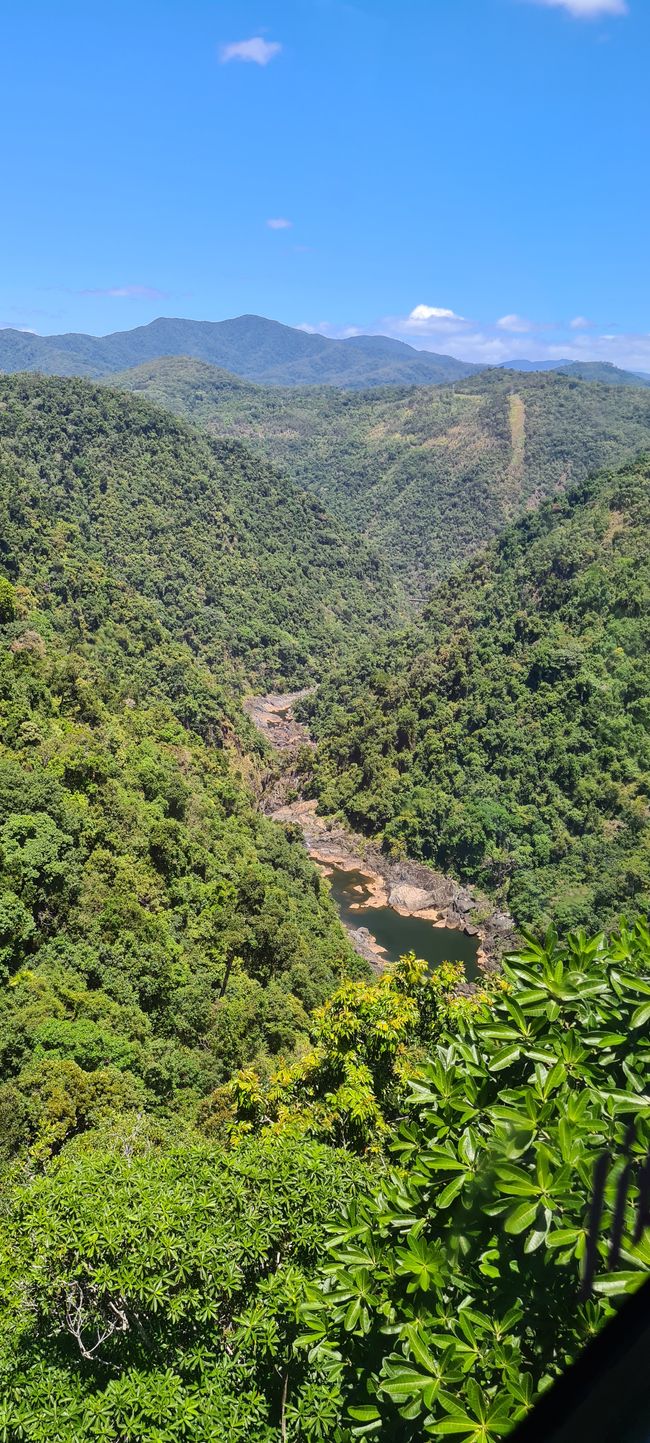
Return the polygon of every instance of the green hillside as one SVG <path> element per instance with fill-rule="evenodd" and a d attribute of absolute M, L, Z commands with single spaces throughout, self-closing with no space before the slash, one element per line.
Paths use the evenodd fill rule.
<path fill-rule="evenodd" d="M 607 361 L 574 361 L 567 359 L 560 359 L 552 361 L 531 361 L 522 359 L 503 364 L 499 369 L 510 369 L 518 372 L 531 373 L 557 372 L 579 379 L 615 386 L 645 387 L 650 385 L 650 376 L 644 373 L 624 370 Z"/>
<path fill-rule="evenodd" d="M 115 1114 L 194 1118 L 202 1099 L 243 1064 L 267 1059 L 307 1041 L 311 1014 L 343 973 L 366 970 L 351 948 L 304 849 L 259 813 L 243 779 L 260 744 L 239 708 L 237 688 L 246 676 L 273 675 L 284 645 L 282 624 L 272 613 L 278 578 L 293 576 L 305 647 L 326 645 L 327 629 L 307 631 L 310 607 L 318 608 L 316 542 L 308 536 L 315 509 L 236 446 L 217 447 L 145 404 L 81 383 L 20 377 L 0 384 L 0 1015 L 0 1163 L 27 1146 L 42 1160 L 69 1138 Z M 303 548 L 283 549 L 284 526 L 299 528 Z M 339 564 L 332 533 L 325 543 L 332 574 Z"/>
<path fill-rule="evenodd" d="M 51 604 L 75 602 L 75 622 L 90 649 L 101 627 L 110 629 L 115 650 L 135 648 L 133 687 L 153 684 L 151 648 L 133 642 L 128 629 L 134 609 L 142 607 L 153 637 L 161 623 L 218 672 L 230 670 L 261 686 L 310 679 L 333 650 L 344 654 L 365 631 L 389 617 L 395 601 L 385 571 L 368 549 L 349 539 L 320 503 L 233 441 L 214 442 L 147 403 L 80 381 L 21 376 L 0 378 L 0 561 L 10 579 L 24 582 L 42 599 L 47 590 Z"/>
<path fill-rule="evenodd" d="M 624 370 L 608 362 L 581 362 L 575 361 L 559 368 L 566 374 L 582 379 L 612 386 L 619 386 L 646 387 L 650 386 L 650 376 L 639 373 Z"/>
<path fill-rule="evenodd" d="M 306 391 L 253 387 L 191 360 L 166 358 L 113 379 L 115 383 L 144 394 L 218 435 L 238 437 L 286 469 L 300 485 L 310 489 L 352 530 L 386 558 L 415 600 L 526 509 L 605 465 L 616 464 L 650 446 L 650 391 L 587 384 L 553 373 L 516 373 L 492 369 L 448 387 L 349 393 L 326 389 Z"/>
<path fill-rule="evenodd" d="M 388 848 L 420 857 L 477 883 L 508 904 L 518 921 L 601 926 L 622 910 L 637 911 L 650 902 L 648 694 L 648 641 L 650 464 L 641 462 L 562 496 L 505 532 L 499 542 L 438 589 L 418 626 L 390 638 L 333 678 L 326 678 L 308 708 L 319 743 L 313 787 L 326 810 L 342 809 L 354 824 L 382 838 Z"/>

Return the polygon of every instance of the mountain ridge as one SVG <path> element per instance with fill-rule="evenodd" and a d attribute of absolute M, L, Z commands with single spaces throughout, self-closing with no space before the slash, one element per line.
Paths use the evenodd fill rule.
<path fill-rule="evenodd" d="M 0 372 L 33 371 L 98 379 L 166 355 L 185 355 L 221 367 L 250 380 L 269 385 L 300 386 L 332 385 L 353 390 L 386 385 L 447 384 L 486 370 L 543 371 L 554 370 L 612 385 L 650 386 L 650 376 L 621 369 L 607 362 L 509 360 L 496 367 L 466 361 L 444 354 L 417 348 L 405 341 L 383 335 L 356 334 L 336 339 L 249 313 L 219 321 L 195 320 L 179 317 L 159 317 L 144 325 L 99 336 L 76 332 L 48 336 L 6 327 L 0 330 Z"/>
<path fill-rule="evenodd" d="M 543 360 L 514 359 L 501 363 L 497 369 L 505 369 L 523 373 L 555 372 L 587 381 L 591 381 L 613 386 L 635 386 L 641 388 L 650 386 L 650 374 L 623 369 L 608 361 L 579 361 L 566 358 L 551 361 Z"/>
<path fill-rule="evenodd" d="M 406 343 L 379 336 L 355 336 L 340 340 L 329 338 L 251 314 L 221 321 L 198 321 L 162 316 L 145 325 L 99 337 L 75 333 L 48 337 L 9 329 L 0 330 L 0 371 L 39 370 L 46 374 L 77 375 L 95 380 L 164 355 L 185 355 L 221 366 L 249 380 L 288 386 L 334 384 L 350 390 L 384 384 L 436 384 L 468 376 L 481 367 L 433 352 L 418 351 Z"/>

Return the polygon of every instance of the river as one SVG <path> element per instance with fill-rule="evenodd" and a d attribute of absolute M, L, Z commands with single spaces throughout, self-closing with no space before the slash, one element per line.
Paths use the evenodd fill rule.
<path fill-rule="evenodd" d="M 272 745 L 276 760 L 263 782 L 260 805 L 264 813 L 281 824 L 300 828 L 307 850 L 329 882 L 332 898 L 355 949 L 378 969 L 412 950 L 434 969 L 444 961 L 463 962 L 468 980 L 474 980 L 484 968 L 492 969 L 512 937 L 512 920 L 507 914 L 494 912 L 478 924 L 475 920 L 478 904 L 472 889 L 414 860 L 393 861 L 336 819 L 318 815 L 316 802 L 300 795 L 300 777 L 294 765 L 301 748 L 313 746 L 306 728 L 295 718 L 294 705 L 306 692 L 249 697 L 243 704 L 251 720 Z"/>
<path fill-rule="evenodd" d="M 479 973 L 477 960 L 479 939 L 457 928 L 441 927 L 416 915 L 403 915 L 390 906 L 372 905 L 368 879 L 359 871 L 344 871 L 338 867 L 325 870 L 332 897 L 346 930 L 354 934 L 361 926 L 366 929 L 386 963 L 397 961 L 401 955 L 413 951 L 433 969 L 445 961 L 462 962 L 469 980 L 474 980 Z"/>

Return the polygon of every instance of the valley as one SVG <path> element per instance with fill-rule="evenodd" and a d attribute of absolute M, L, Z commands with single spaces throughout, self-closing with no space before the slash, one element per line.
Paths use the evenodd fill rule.
<path fill-rule="evenodd" d="M 194 360 L 166 358 L 107 379 L 107 383 L 146 397 L 212 434 L 235 438 L 288 474 L 296 485 L 314 494 L 351 536 L 359 537 L 379 556 L 400 588 L 404 610 L 419 610 L 435 586 L 500 533 L 506 525 L 605 466 L 616 466 L 650 448 L 650 390 L 587 383 L 555 373 L 519 373 L 495 368 L 443 386 L 395 387 L 349 393 L 331 387 L 311 389 L 254 385 Z"/>
<path fill-rule="evenodd" d="M 648 522 L 647 391 L 550 375 L 472 374 L 451 386 L 338 390 L 254 386 L 205 366 L 156 360 L 128 385 L 23 373 L 0 377 L 0 1168 L 6 1196 L 0 1226 L 0 1407 L 7 1443 L 140 1443 L 141 1438 L 315 1443 L 368 1430 L 421 1443 L 475 1399 L 467 1358 L 508 1429 L 521 1416 L 521 1374 L 532 1400 L 649 1269 L 643 1242 L 626 1241 L 626 1266 L 585 1317 L 575 1311 L 589 1185 L 601 1147 L 617 1149 L 632 1119 L 645 1146 L 650 982 L 647 675 Z M 421 1412 L 443 1339 L 446 1378 L 430 1431 Z"/>
<path fill-rule="evenodd" d="M 245 698 L 244 709 L 277 753 L 280 763 L 263 782 L 260 803 L 265 815 L 284 827 L 301 832 L 308 854 L 328 880 L 333 900 L 355 950 L 378 968 L 413 950 L 432 967 L 448 961 L 464 963 L 470 981 L 480 974 L 476 969 L 497 967 L 503 953 L 513 945 L 515 937 L 512 919 L 505 913 L 491 913 L 484 897 L 479 900 L 468 889 L 412 860 L 391 861 L 376 847 L 334 818 L 319 816 L 316 803 L 296 795 L 300 780 L 299 753 L 314 746 L 306 727 L 295 718 L 295 705 L 313 694 L 313 688 L 297 692 Z"/>

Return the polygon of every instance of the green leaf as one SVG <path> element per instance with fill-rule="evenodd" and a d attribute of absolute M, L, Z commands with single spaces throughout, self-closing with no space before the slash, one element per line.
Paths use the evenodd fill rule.
<path fill-rule="evenodd" d="M 594 1292 L 609 1296 L 636 1291 L 645 1280 L 646 1274 L 640 1270 L 636 1271 L 619 1272 L 604 1274 L 594 1280 L 593 1286 Z"/>
<path fill-rule="evenodd" d="M 512 1044 L 500 1049 L 494 1053 L 488 1064 L 491 1071 L 499 1071 L 509 1066 L 514 1062 L 518 1060 L 521 1055 L 521 1046 L 518 1044 Z"/>
<path fill-rule="evenodd" d="M 562 1228 L 548 1233 L 547 1237 L 546 1244 L 549 1249 L 556 1249 L 575 1245 L 584 1235 L 582 1228 Z"/>
<path fill-rule="evenodd" d="M 420 1392 L 431 1385 L 431 1377 L 423 1375 L 414 1369 L 410 1369 L 406 1365 L 379 1384 L 379 1389 L 395 1399 L 401 1398 L 415 1392 Z"/>
<path fill-rule="evenodd" d="M 538 1209 L 538 1201 L 531 1203 L 521 1203 L 508 1214 L 505 1221 L 505 1231 L 510 1234 L 519 1234 L 532 1225 L 537 1215 Z"/>
<path fill-rule="evenodd" d="M 466 1182 L 467 1174 L 463 1172 L 449 1182 L 437 1197 L 436 1201 L 438 1206 L 443 1209 L 449 1206 L 462 1190 Z"/>

